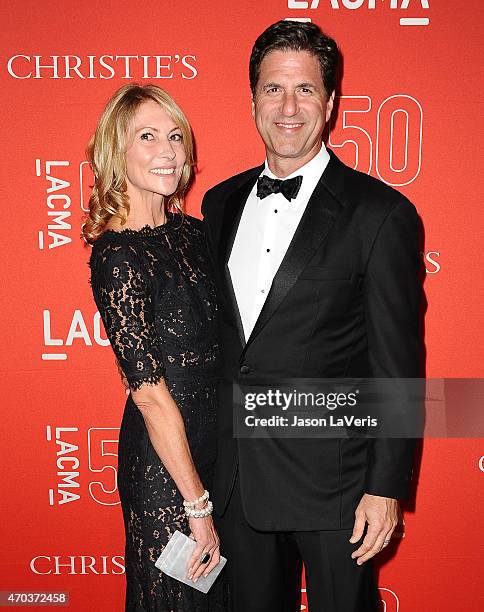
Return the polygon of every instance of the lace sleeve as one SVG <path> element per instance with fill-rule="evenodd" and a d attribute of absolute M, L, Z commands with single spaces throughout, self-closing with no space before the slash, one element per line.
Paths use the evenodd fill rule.
<path fill-rule="evenodd" d="M 94 297 L 108 337 L 120 365 L 132 390 L 139 389 L 144 383 L 155 384 L 163 377 L 164 371 L 159 339 L 155 326 L 153 312 L 152 285 L 148 274 L 135 250 L 128 245 L 109 245 L 101 252 L 91 258 L 91 283 Z"/>

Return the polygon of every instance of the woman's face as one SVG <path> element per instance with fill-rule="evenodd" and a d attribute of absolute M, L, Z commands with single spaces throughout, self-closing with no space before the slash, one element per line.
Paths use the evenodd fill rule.
<path fill-rule="evenodd" d="M 145 197 L 150 194 L 156 194 L 162 196 L 170 196 L 176 191 L 186 158 L 182 132 L 172 119 L 161 106 L 151 99 L 142 103 L 135 112 L 132 125 L 132 139 L 126 152 L 127 184 L 127 192 L 131 201 L 135 198 Z"/>

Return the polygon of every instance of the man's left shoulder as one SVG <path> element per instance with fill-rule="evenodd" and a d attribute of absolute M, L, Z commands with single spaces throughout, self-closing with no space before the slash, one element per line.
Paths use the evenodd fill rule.
<path fill-rule="evenodd" d="M 375 212 L 380 215 L 388 213 L 396 207 L 402 207 L 410 212 L 415 212 L 415 207 L 405 195 L 393 187 L 370 175 L 354 169 L 346 165 L 333 154 L 332 155 L 338 170 L 342 177 L 340 184 L 342 187 L 342 196 L 349 203 L 363 207 L 367 213 Z"/>

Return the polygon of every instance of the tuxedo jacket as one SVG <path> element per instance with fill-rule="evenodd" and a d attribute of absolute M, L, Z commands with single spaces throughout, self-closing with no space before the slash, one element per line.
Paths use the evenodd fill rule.
<path fill-rule="evenodd" d="M 250 384 L 251 380 L 279 380 L 289 378 L 417 377 L 421 376 L 422 348 L 420 317 L 421 294 L 421 259 L 419 251 L 420 220 L 413 205 L 403 195 L 378 180 L 347 167 L 330 150 L 330 161 L 313 193 L 276 275 L 251 335 L 246 341 L 227 264 L 245 202 L 264 166 L 256 167 L 222 182 L 205 193 L 202 208 L 208 241 L 215 265 L 220 304 L 220 329 L 223 369 L 219 398 L 218 427 L 218 460 L 211 494 L 216 512 L 223 515 L 238 469 L 244 515 L 254 528 L 267 531 L 344 529 L 353 527 L 355 509 L 364 492 L 400 499 L 408 496 L 415 443 L 410 439 L 327 438 L 323 439 L 240 439 L 233 436 L 233 383 Z"/>

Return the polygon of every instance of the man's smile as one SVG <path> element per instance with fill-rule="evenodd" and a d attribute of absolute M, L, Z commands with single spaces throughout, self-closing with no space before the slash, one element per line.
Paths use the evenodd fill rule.
<path fill-rule="evenodd" d="M 281 122 L 277 122 L 275 123 L 276 127 L 277 127 L 281 129 L 292 130 L 302 127 L 305 124 L 301 123 L 295 123 Z"/>

